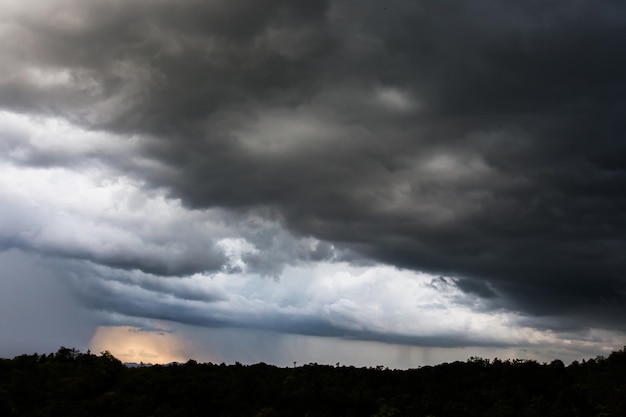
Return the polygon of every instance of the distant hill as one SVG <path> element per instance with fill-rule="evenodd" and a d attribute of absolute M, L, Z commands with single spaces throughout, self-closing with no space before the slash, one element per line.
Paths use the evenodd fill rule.
<path fill-rule="evenodd" d="M 153 366 L 153 364 L 151 363 L 146 363 L 124 362 L 123 365 L 129 368 L 146 367 Z"/>
<path fill-rule="evenodd" d="M 57 353 L 45 355 L 23 355 L 10 359 L 0 359 L 0 416 L 186 416 L 356 416 L 605 416 L 626 416 L 626 348 L 608 355 L 566 365 L 558 360 L 543 364 L 527 360 L 490 360 L 477 358 L 408 370 L 396 370 L 310 364 L 293 368 L 282 368 L 262 363 L 247 366 L 189 362 L 163 365 L 124 364 L 107 352 L 96 355 L 62 347 Z"/>

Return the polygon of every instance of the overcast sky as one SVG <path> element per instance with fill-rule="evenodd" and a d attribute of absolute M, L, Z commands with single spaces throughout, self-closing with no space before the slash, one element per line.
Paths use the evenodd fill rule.
<path fill-rule="evenodd" d="M 189 359 L 289 364 L 293 361 L 407 367 L 475 356 L 571 360 L 605 354 L 626 344 L 626 7 L 622 1 L 562 0 L 536 1 L 490 0 L 471 1 L 367 0 L 288 1 L 284 0 L 0 0 L 0 356 L 55 351 L 60 345 L 111 351 L 124 360 L 151 362 Z"/>

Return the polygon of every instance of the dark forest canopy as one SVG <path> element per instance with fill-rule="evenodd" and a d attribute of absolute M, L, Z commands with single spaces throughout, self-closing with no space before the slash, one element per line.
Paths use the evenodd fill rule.
<path fill-rule="evenodd" d="M 290 368 L 282 368 L 262 363 L 251 365 L 200 364 L 192 360 L 182 364 L 128 367 L 107 352 L 97 355 L 63 347 L 53 354 L 20 355 L 12 359 L 0 359 L 0 415 L 8 416 L 318 416 L 623 416 L 626 412 L 626 347 L 607 356 L 564 365 L 560 360 L 542 364 L 531 360 L 490 360 L 473 357 L 464 362 L 456 362 L 405 370 L 392 370 L 381 367 L 361 368 L 312 364 Z"/>

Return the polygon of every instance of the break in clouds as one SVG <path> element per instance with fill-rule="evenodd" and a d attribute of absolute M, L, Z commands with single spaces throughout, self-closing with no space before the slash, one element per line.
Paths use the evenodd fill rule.
<path fill-rule="evenodd" d="M 514 346 L 578 342 L 609 344 L 623 336 L 626 307 L 626 146 L 624 118 L 626 111 L 626 6 L 614 1 L 360 1 L 203 1 L 135 0 L 122 2 L 53 0 L 28 2 L 0 1 L 0 247 L 7 253 L 37 256 L 101 324 L 130 325 L 147 329 L 157 320 L 207 327 L 231 327 L 431 346 Z M 19 280 L 9 269 L 4 279 Z"/>

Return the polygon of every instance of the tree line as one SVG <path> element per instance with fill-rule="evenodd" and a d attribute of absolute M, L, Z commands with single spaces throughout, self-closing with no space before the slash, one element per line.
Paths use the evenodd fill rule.
<path fill-rule="evenodd" d="M 248 417 L 323 416 L 387 417 L 392 416 L 604 416 L 626 416 L 626 347 L 609 355 L 566 365 L 560 360 L 542 364 L 532 360 L 490 360 L 477 358 L 408 370 L 392 370 L 378 366 L 363 368 L 312 364 L 286 368 L 260 363 L 255 365 L 198 363 L 192 360 L 182 364 L 129 367 L 107 352 L 95 354 L 62 347 L 56 353 L 24 355 L 0 360 L 0 416 L 142 416 L 244 416 Z"/>

